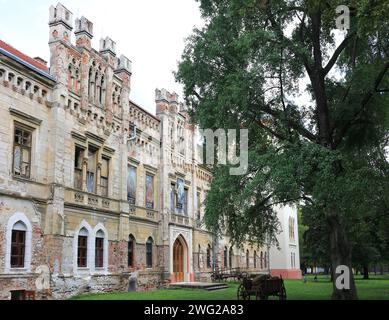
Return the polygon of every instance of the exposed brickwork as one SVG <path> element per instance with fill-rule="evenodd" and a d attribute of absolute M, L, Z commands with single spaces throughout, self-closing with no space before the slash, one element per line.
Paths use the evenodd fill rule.
<path fill-rule="evenodd" d="M 35 291 L 37 299 L 62 299 L 85 293 L 121 291 L 129 291 L 130 279 L 135 281 L 137 290 L 148 290 L 165 286 L 176 277 L 173 246 L 176 240 L 182 243 L 183 253 L 180 257 L 185 281 L 209 281 L 212 269 L 207 266 L 206 248 L 212 246 L 212 262 L 222 268 L 224 260 L 224 247 L 230 248 L 229 238 L 224 237 L 215 241 L 214 236 L 203 226 L 204 208 L 203 204 L 212 178 L 211 172 L 199 165 L 201 161 L 197 142 L 199 138 L 184 104 L 180 103 L 178 95 L 164 89 L 156 91 L 157 115 L 151 114 L 129 99 L 132 77 L 131 62 L 125 55 L 117 55 L 115 42 L 108 37 L 101 40 L 99 52 L 91 47 L 94 24 L 82 16 L 75 26 L 76 43 L 72 43 L 73 15 L 67 8 L 59 4 L 50 8 L 49 27 L 50 75 L 43 62 L 28 57 L 0 40 L 0 48 L 8 52 L 0 54 L 0 299 L 9 299 L 11 290 Z M 31 135 L 31 159 L 29 176 L 21 177 L 14 166 L 14 130 L 17 125 L 27 128 Z M 20 221 L 26 229 L 24 268 L 18 269 L 9 266 L 11 244 L 7 236 Z M 254 268 L 253 253 L 266 250 L 245 245 L 244 248 L 234 248 L 233 267 L 246 268 L 246 249 L 250 255 L 249 271 L 264 272 L 264 268 Z M 175 187 L 179 182 L 184 184 L 187 196 L 186 213 L 172 200 L 177 192 Z M 39 270 L 47 267 L 50 272 L 49 288 L 39 291 L 36 285 Z M 127 182 L 128 166 L 135 168 L 135 200 L 128 198 Z M 78 264 L 78 243 L 80 235 L 86 238 L 86 266 Z M 153 264 L 150 269 L 146 264 L 146 242 L 150 237 L 153 241 Z M 130 234 L 135 239 L 133 267 L 128 268 L 128 243 Z M 282 268 L 291 269 L 285 261 L 290 261 L 288 249 L 277 258 Z M 146 175 L 152 178 L 152 191 L 146 192 Z M 289 243 L 283 238 L 280 242 L 287 248 Z M 298 243 L 292 243 L 294 249 L 298 254 Z M 108 179 L 103 175 L 107 163 Z M 96 253 L 102 257 L 96 264 Z M 96 243 L 103 246 L 96 251 Z"/>

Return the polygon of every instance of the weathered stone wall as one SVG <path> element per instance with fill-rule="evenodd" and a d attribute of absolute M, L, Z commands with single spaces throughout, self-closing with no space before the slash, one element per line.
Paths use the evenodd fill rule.
<path fill-rule="evenodd" d="M 207 169 L 199 165 L 198 138 L 185 106 L 178 102 L 178 95 L 162 89 L 156 91 L 157 116 L 152 115 L 130 100 L 132 70 L 130 60 L 122 55 L 118 59 L 115 41 L 109 38 L 102 39 L 100 51 L 92 50 L 93 24 L 83 17 L 76 26 L 76 43 L 71 43 L 70 33 L 73 28 L 72 14 L 62 4 L 50 8 L 50 75 L 34 71 L 5 55 L 0 55 L 0 299 L 8 299 L 12 290 L 35 290 L 36 270 L 40 265 L 49 267 L 51 277 L 50 288 L 47 292 L 37 292 L 36 298 L 64 299 L 77 294 L 129 290 L 129 277 L 136 280 L 138 291 L 164 286 L 172 278 L 173 244 L 179 238 L 184 242 L 186 258 L 186 280 L 209 281 L 211 269 L 206 264 L 206 251 L 209 244 L 219 266 L 223 266 L 225 245 L 230 250 L 229 238 L 224 238 L 215 243 L 211 233 L 203 225 L 204 203 L 212 177 Z M 23 215 L 31 227 L 31 264 L 23 270 L 7 269 L 6 258 L 10 245 L 6 238 L 8 220 L 16 214 Z M 13 175 L 13 138 L 15 122 L 32 128 L 31 161 L 31 175 L 27 179 Z M 171 185 L 183 178 L 187 192 L 187 213 L 179 212 L 171 204 Z M 77 264 L 77 234 L 84 228 L 88 229 L 88 268 L 79 268 Z M 262 250 L 246 246 L 234 249 L 233 267 L 246 268 L 245 250 L 249 250 L 251 272 L 259 269 L 253 267 L 254 249 L 259 254 Z M 95 189 L 89 193 L 86 186 L 89 150 L 96 150 Z M 127 165 L 136 167 L 136 203 L 130 203 L 127 197 Z M 100 230 L 104 235 L 104 268 L 95 268 L 95 237 Z M 154 208 L 146 208 L 146 174 L 154 176 Z M 108 195 L 103 194 L 100 182 L 103 159 L 109 159 Z M 75 156 L 76 146 L 84 150 L 80 160 L 82 173 L 81 186 L 75 184 Z M 134 267 L 128 268 L 128 241 L 130 235 L 135 238 Z M 146 264 L 146 243 L 150 236 L 153 240 L 153 266 L 149 269 Z"/>
<path fill-rule="evenodd" d="M 128 276 L 121 274 L 113 274 L 111 275 L 100 275 L 80 277 L 65 276 L 53 277 L 52 281 L 53 289 L 51 299 L 67 299 L 77 295 L 98 293 L 121 292 L 128 292 Z"/>

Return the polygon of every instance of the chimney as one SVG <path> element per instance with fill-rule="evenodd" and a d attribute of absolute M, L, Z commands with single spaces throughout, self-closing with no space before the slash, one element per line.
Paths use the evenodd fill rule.
<path fill-rule="evenodd" d="M 38 57 L 36 57 L 33 59 L 44 65 L 47 67 L 47 63 L 49 63 L 43 59 L 44 58 Z"/>

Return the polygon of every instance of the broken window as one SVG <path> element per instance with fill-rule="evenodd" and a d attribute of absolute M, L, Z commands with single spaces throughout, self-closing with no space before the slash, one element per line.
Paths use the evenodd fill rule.
<path fill-rule="evenodd" d="M 32 130 L 21 126 L 16 126 L 14 132 L 14 145 L 13 160 L 14 174 L 26 178 L 30 178 L 31 162 L 31 150 Z"/>
<path fill-rule="evenodd" d="M 74 188 L 80 190 L 82 189 L 82 185 L 83 171 L 82 167 L 83 161 L 84 149 L 80 148 L 81 147 L 76 146 L 75 151 L 74 174 Z"/>
<path fill-rule="evenodd" d="M 105 158 L 102 159 L 101 174 L 100 181 L 101 195 L 107 197 L 108 197 L 108 192 L 109 166 L 109 159 Z"/>
<path fill-rule="evenodd" d="M 95 178 L 96 166 L 97 150 L 90 147 L 88 151 L 88 157 L 87 176 L 87 191 L 90 193 L 95 193 Z"/>

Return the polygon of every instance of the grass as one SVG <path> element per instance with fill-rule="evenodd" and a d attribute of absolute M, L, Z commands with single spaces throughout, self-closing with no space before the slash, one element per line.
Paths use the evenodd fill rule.
<path fill-rule="evenodd" d="M 92 294 L 84 295 L 72 298 L 72 300 L 235 300 L 237 290 L 239 283 L 228 283 L 229 288 L 217 291 L 210 291 L 195 289 L 175 289 L 171 288 L 155 290 L 146 292 L 115 293 L 101 294 Z M 329 300 L 331 296 L 332 286 L 327 276 L 319 276 L 317 281 L 314 281 L 312 277 L 308 277 L 308 281 L 305 283 L 301 280 L 285 280 L 285 284 L 288 297 L 288 300 Z M 362 300 L 389 300 L 389 275 L 379 276 L 370 275 L 370 280 L 364 280 L 360 277 L 356 277 L 356 282 L 359 298 Z"/>

